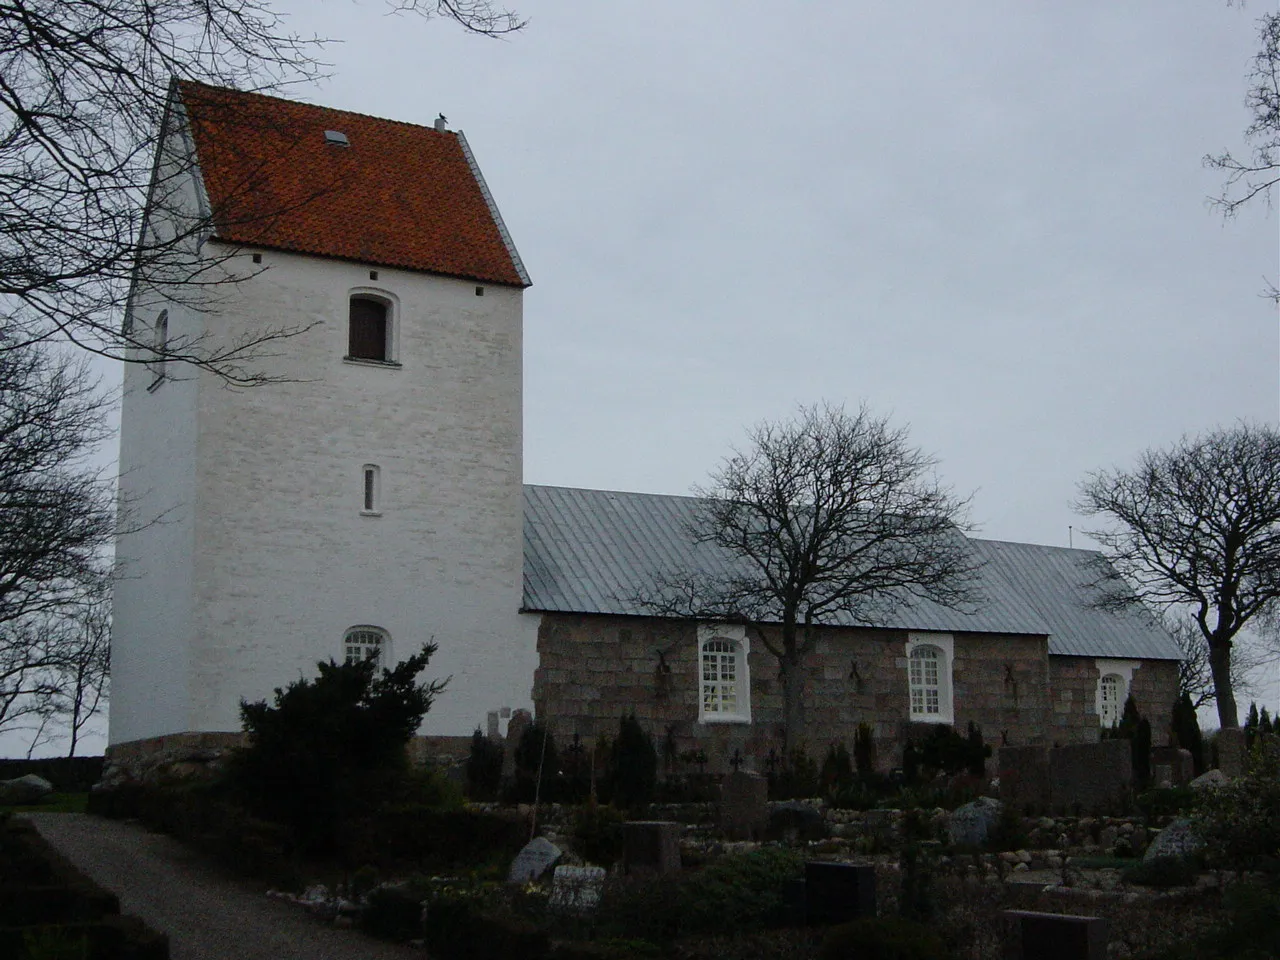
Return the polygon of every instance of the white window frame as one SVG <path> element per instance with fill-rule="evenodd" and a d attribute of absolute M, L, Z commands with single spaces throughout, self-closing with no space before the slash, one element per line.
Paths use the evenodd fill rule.
<path fill-rule="evenodd" d="M 751 723 L 749 656 L 749 643 L 744 625 L 699 624 L 696 666 L 699 722 L 704 724 L 725 723 Z M 708 686 L 724 688 L 727 684 L 720 679 L 718 665 L 713 677 L 709 680 L 704 657 L 710 654 L 720 658 L 731 656 L 734 673 L 730 688 L 736 704 L 732 710 L 720 709 L 721 701 Z M 707 650 L 712 643 L 718 647 L 728 644 L 729 650 Z"/>
<path fill-rule="evenodd" d="M 946 724 L 954 724 L 954 687 L 953 678 L 954 656 L 954 637 L 949 633 L 908 633 L 905 645 L 905 663 L 907 678 L 908 710 L 910 722 Z M 919 662 L 920 658 L 913 658 L 914 651 L 932 648 L 937 653 L 938 675 L 937 693 L 938 709 L 935 714 L 927 711 L 927 687 L 920 686 L 922 709 L 916 710 L 917 699 L 914 695 L 918 685 L 913 681 L 911 668 L 914 659 Z"/>
<path fill-rule="evenodd" d="M 1115 719 L 1117 723 L 1123 714 L 1124 705 L 1128 698 L 1132 685 L 1133 673 L 1142 666 L 1140 660 L 1096 659 L 1094 663 L 1098 673 L 1095 694 L 1095 712 L 1098 718 L 1099 726 L 1110 728 L 1111 724 L 1104 722 L 1103 711 L 1103 689 L 1102 682 L 1104 677 L 1115 676 L 1119 677 L 1117 711 Z"/>
<path fill-rule="evenodd" d="M 385 629 L 370 624 L 362 624 L 349 627 L 343 634 L 342 655 L 343 662 L 352 662 L 355 650 L 363 650 L 366 658 L 371 650 L 375 650 L 374 658 L 378 667 L 384 667 L 390 660 L 390 637 Z"/>
<path fill-rule="evenodd" d="M 361 514 L 365 516 L 381 516 L 381 473 L 380 468 L 377 464 L 367 463 L 362 465 L 360 474 L 361 482 Z"/>
<path fill-rule="evenodd" d="M 349 346 L 344 349 L 344 362 L 389 367 L 399 367 L 399 347 L 400 305 L 398 298 L 383 288 L 361 286 L 349 289 L 345 302 L 346 311 L 343 329 Z M 350 326 L 350 310 L 351 300 L 364 299 L 378 301 L 386 306 L 386 327 L 385 360 L 352 357 L 345 352 L 349 348 Z"/>

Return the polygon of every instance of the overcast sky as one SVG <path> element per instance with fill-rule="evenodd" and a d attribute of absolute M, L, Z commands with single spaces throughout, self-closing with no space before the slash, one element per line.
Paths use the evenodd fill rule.
<path fill-rule="evenodd" d="M 887 413 L 940 461 L 940 476 L 972 500 L 971 517 L 983 537 L 1066 545 L 1076 485 L 1089 470 L 1131 463 L 1140 450 L 1241 418 L 1275 423 L 1280 413 L 1280 349 L 1276 309 L 1261 293 L 1280 271 L 1279 220 L 1261 204 L 1226 222 L 1206 201 L 1221 189 L 1221 175 L 1202 166 L 1204 154 L 1243 147 L 1246 82 L 1261 7 L 1211 1 L 1045 4 L 1019 2 L 807 3 L 522 0 L 529 27 L 502 43 L 468 35 L 451 23 L 389 14 L 381 0 L 285 3 L 295 29 L 342 40 L 327 50 L 333 76 L 290 97 L 426 125 L 441 111 L 467 135 L 535 284 L 525 297 L 525 481 L 679 494 L 702 480 L 750 424 L 822 399 Z"/>
<path fill-rule="evenodd" d="M 314 102 L 424 124 L 443 111 L 468 137 L 535 283 L 525 297 L 525 479 L 530 482 L 683 494 L 704 478 L 748 425 L 820 399 L 870 406 L 910 428 L 913 439 L 940 459 L 940 476 L 973 499 L 972 516 L 982 536 L 1066 545 L 1076 484 L 1089 469 L 1129 463 L 1141 449 L 1242 417 L 1275 423 L 1280 392 L 1276 308 L 1260 294 L 1277 274 L 1278 222 L 1262 205 L 1227 223 L 1207 202 L 1222 177 L 1201 164 L 1205 153 L 1241 147 L 1246 79 L 1260 9 L 1205 2 L 1048 5 L 1017 3 L 523 2 L 528 28 L 504 43 L 467 35 L 450 23 L 389 15 L 379 0 L 296 4 L 295 27 L 345 41 L 330 48 L 331 79 L 291 94 Z"/>

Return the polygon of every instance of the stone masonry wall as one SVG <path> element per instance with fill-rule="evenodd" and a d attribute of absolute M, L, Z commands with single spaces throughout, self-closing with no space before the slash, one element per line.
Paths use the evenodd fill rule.
<path fill-rule="evenodd" d="M 1052 722 L 1049 740 L 1054 743 L 1092 742 L 1099 740 L 1100 730 L 1096 704 L 1096 696 L 1099 674 L 1094 658 L 1054 656 L 1049 658 L 1049 681 L 1052 692 Z M 1150 719 L 1153 745 L 1167 744 L 1173 703 L 1178 693 L 1177 661 L 1143 660 L 1134 672 L 1129 692 L 1142 715 Z"/>
<path fill-rule="evenodd" d="M 615 733 L 620 716 L 633 710 L 659 743 L 669 736 L 678 752 L 699 747 L 707 752 L 711 770 L 721 769 L 736 749 L 753 760 L 757 769 L 782 740 L 782 696 L 777 663 L 756 636 L 750 646 L 752 724 L 699 724 L 696 627 L 692 624 L 657 619 L 564 614 L 543 614 L 538 639 L 540 666 L 535 676 L 534 699 L 538 716 L 550 718 L 558 737 L 568 739 L 576 732 L 585 740 Z M 844 742 L 851 750 L 858 723 L 872 723 L 880 767 L 899 764 L 905 740 L 927 734 L 930 726 L 908 722 L 906 631 L 844 628 L 824 629 L 806 664 L 806 737 L 811 754 L 824 754 L 828 743 Z M 992 744 L 1045 742 L 1049 704 L 1049 670 L 1045 637 L 954 633 L 955 659 L 953 670 L 955 726 L 962 731 L 972 719 Z"/>

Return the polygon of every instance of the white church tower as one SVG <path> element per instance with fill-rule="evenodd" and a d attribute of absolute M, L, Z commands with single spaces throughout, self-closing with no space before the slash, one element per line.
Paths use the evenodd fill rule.
<path fill-rule="evenodd" d="M 190 271 L 161 266 L 138 277 L 126 322 L 143 360 L 149 344 L 224 356 L 222 366 L 272 381 L 247 387 L 175 360 L 126 365 L 119 482 L 127 530 L 118 537 L 110 721 L 112 745 L 164 735 L 239 730 L 238 702 L 269 697 L 273 688 L 315 673 L 315 661 L 376 651 L 389 664 L 433 640 L 440 646 L 427 676 L 452 678 L 420 732 L 466 736 L 492 711 L 529 706 L 536 659 L 536 620 L 520 614 L 522 569 L 522 295 L 530 281 L 462 134 L 270 98 L 180 82 L 175 85 L 150 199 L 143 244 L 178 237 L 207 280 L 227 275 L 236 283 L 166 283 Z"/>

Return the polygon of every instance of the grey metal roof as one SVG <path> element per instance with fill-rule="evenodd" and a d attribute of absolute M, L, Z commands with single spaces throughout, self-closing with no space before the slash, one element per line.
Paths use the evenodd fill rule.
<path fill-rule="evenodd" d="M 696 569 L 713 575 L 734 569 L 735 558 L 712 545 L 695 543 L 688 531 L 699 501 L 690 497 L 529 485 L 524 487 L 524 608 L 531 611 L 650 616 L 653 612 L 637 599 L 652 592 L 659 576 Z M 974 610 L 956 610 L 922 599 L 900 607 L 878 626 L 900 629 L 1048 635 L 1049 654 L 1142 659 L 1178 659 L 1179 652 L 1172 638 L 1141 613 L 1111 614 L 1092 605 L 1100 555 L 1092 551 L 968 538 L 981 564 L 978 587 L 983 600 Z"/>

